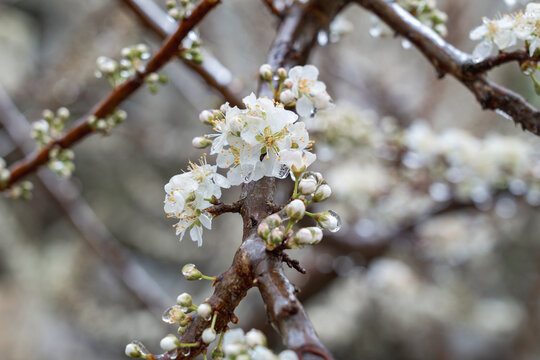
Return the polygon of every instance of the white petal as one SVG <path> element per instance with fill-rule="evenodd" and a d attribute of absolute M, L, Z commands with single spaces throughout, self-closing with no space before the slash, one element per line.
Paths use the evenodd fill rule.
<path fill-rule="evenodd" d="M 313 65 L 306 65 L 303 67 L 302 76 L 303 78 L 311 80 L 315 80 L 318 78 L 319 72 L 317 68 Z"/>
<path fill-rule="evenodd" d="M 312 102 L 309 100 L 307 96 L 302 96 L 297 102 L 296 106 L 296 110 L 299 116 L 304 117 L 309 117 L 312 115 L 313 107 L 314 109 Z"/>
<path fill-rule="evenodd" d="M 473 61 L 477 62 L 481 61 L 490 56 L 493 51 L 494 45 L 489 39 L 485 39 L 485 40 L 479 43 L 475 48 L 472 55 L 473 57 Z"/>
<path fill-rule="evenodd" d="M 199 247 L 202 246 L 202 233 L 203 231 L 201 227 L 199 226 L 193 226 L 190 231 L 190 236 L 192 240 L 192 241 L 197 242 Z"/>
<path fill-rule="evenodd" d="M 207 229 L 211 229 L 211 217 L 210 217 L 206 214 L 204 213 L 200 215 L 199 219 L 202 225 L 206 227 Z"/>

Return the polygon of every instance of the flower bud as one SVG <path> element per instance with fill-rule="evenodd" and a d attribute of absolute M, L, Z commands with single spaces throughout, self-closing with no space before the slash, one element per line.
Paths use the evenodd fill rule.
<path fill-rule="evenodd" d="M 284 104 L 286 105 L 291 103 L 295 101 L 295 97 L 292 91 L 288 89 L 283 91 L 282 91 L 280 95 L 280 101 Z"/>
<path fill-rule="evenodd" d="M 285 209 L 287 214 L 292 220 L 297 221 L 303 218 L 305 213 L 306 208 L 304 202 L 301 200 L 297 199 L 292 201 L 285 207 Z"/>
<path fill-rule="evenodd" d="M 63 121 L 67 120 L 68 119 L 70 115 L 70 111 L 65 107 L 62 107 L 57 110 L 57 116 Z"/>
<path fill-rule="evenodd" d="M 212 309 L 210 305 L 208 303 L 204 303 L 200 305 L 197 310 L 197 314 L 201 317 L 206 320 L 209 319 L 212 313 Z"/>
<path fill-rule="evenodd" d="M 114 73 L 118 70 L 118 63 L 114 60 L 110 58 L 103 56 L 99 56 L 96 61 L 97 69 L 102 73 L 106 75 L 110 75 Z"/>
<path fill-rule="evenodd" d="M 172 351 L 178 348 L 180 345 L 179 341 L 175 335 L 171 334 L 170 334 L 160 340 L 160 347 L 165 351 Z"/>
<path fill-rule="evenodd" d="M 192 141 L 192 146 L 198 149 L 203 149 L 211 145 L 212 145 L 212 140 L 205 138 L 207 137 L 200 136 L 198 137 L 194 137 Z"/>
<path fill-rule="evenodd" d="M 270 228 L 274 228 L 280 225 L 282 221 L 281 217 L 277 214 L 271 214 L 262 221 L 268 224 Z"/>
<path fill-rule="evenodd" d="M 212 122 L 214 119 L 213 113 L 208 110 L 203 110 L 199 115 L 199 120 L 203 123 L 208 125 L 212 124 Z"/>
<path fill-rule="evenodd" d="M 198 280 L 202 278 L 202 273 L 198 270 L 194 264 L 186 264 L 182 269 L 182 273 L 184 277 L 188 280 Z"/>
<path fill-rule="evenodd" d="M 204 330 L 201 337 L 203 342 L 207 344 L 209 344 L 215 341 L 217 335 L 215 330 L 212 328 L 208 328 Z"/>
<path fill-rule="evenodd" d="M 307 245 L 311 244 L 313 240 L 313 236 L 311 231 L 307 228 L 302 228 L 296 233 L 295 240 L 299 245 Z"/>
<path fill-rule="evenodd" d="M 280 228 L 274 228 L 270 233 L 269 238 L 267 244 L 267 249 L 269 250 L 273 250 L 282 244 L 283 240 L 284 234 L 283 230 Z"/>
<path fill-rule="evenodd" d="M 289 88 L 289 89 L 293 87 L 294 83 L 291 79 L 285 79 L 283 83 L 283 85 L 285 88 Z"/>
<path fill-rule="evenodd" d="M 118 110 L 114 112 L 114 119 L 117 125 L 125 121 L 127 117 L 127 112 L 121 109 Z"/>
<path fill-rule="evenodd" d="M 324 178 L 320 172 L 313 172 L 312 175 L 315 176 L 316 179 L 318 183 L 322 183 L 324 180 Z"/>
<path fill-rule="evenodd" d="M 327 109 L 331 104 L 331 98 L 328 93 L 325 91 L 315 95 L 312 99 L 313 104 L 316 108 L 320 110 Z"/>
<path fill-rule="evenodd" d="M 156 73 L 154 72 L 147 75 L 146 80 L 149 83 L 157 83 L 159 80 L 159 75 Z"/>
<path fill-rule="evenodd" d="M 268 64 L 263 64 L 259 69 L 259 73 L 262 79 L 269 81 L 272 79 L 273 73 L 274 72 L 272 67 Z"/>
<path fill-rule="evenodd" d="M 310 176 L 311 177 L 304 178 L 299 181 L 299 183 L 298 187 L 301 194 L 305 195 L 309 195 L 313 193 L 317 188 L 318 182 L 317 184 L 317 180 L 314 177 Z"/>
<path fill-rule="evenodd" d="M 321 184 L 318 188 L 314 194 L 313 198 L 315 202 L 320 202 L 325 200 L 329 198 L 332 192 L 330 186 L 326 184 Z"/>
<path fill-rule="evenodd" d="M 176 1 L 174 0 L 167 0 L 166 3 L 166 7 L 169 9 L 174 8 L 176 5 Z"/>
<path fill-rule="evenodd" d="M 8 181 L 11 175 L 9 170 L 7 169 L 4 169 L 0 170 L 0 183 L 4 183 Z"/>
<path fill-rule="evenodd" d="M 288 74 L 286 69 L 282 67 L 281 67 L 277 69 L 276 73 L 281 81 L 287 78 Z"/>
<path fill-rule="evenodd" d="M 298 357 L 294 351 L 290 350 L 284 350 L 278 355 L 279 360 L 298 360 Z"/>
<path fill-rule="evenodd" d="M 267 222 L 261 222 L 258 227 L 257 230 L 258 236 L 265 240 L 267 240 L 270 232 L 270 228 Z"/>
<path fill-rule="evenodd" d="M 304 228 L 310 231 L 312 236 L 312 240 L 310 244 L 313 245 L 318 243 L 322 240 L 323 236 L 322 230 L 320 228 L 316 227 L 307 227 L 309 228 Z"/>
<path fill-rule="evenodd" d="M 331 211 L 327 211 L 322 213 L 317 214 L 316 219 L 318 223 L 319 226 L 324 229 L 328 230 L 332 232 L 335 232 L 339 230 L 341 226 L 341 221 L 339 217 L 335 212 Z"/>
<path fill-rule="evenodd" d="M 54 118 L 54 114 L 51 110 L 47 109 L 45 109 L 44 111 L 43 109 L 42 115 L 43 119 L 44 119 L 49 122 L 53 122 L 52 121 Z"/>
<path fill-rule="evenodd" d="M 192 298 L 190 294 L 186 293 L 181 293 L 183 294 L 178 295 L 177 300 L 177 304 L 183 307 L 189 308 L 192 304 Z"/>
<path fill-rule="evenodd" d="M 257 346 L 266 346 L 267 341 L 265 336 L 261 331 L 254 329 L 253 329 L 246 333 L 245 337 L 246 343 L 249 347 L 253 348 Z"/>
<path fill-rule="evenodd" d="M 133 358 L 138 358 L 142 356 L 139 346 L 133 343 L 128 343 L 125 348 L 125 352 L 126 356 Z"/>

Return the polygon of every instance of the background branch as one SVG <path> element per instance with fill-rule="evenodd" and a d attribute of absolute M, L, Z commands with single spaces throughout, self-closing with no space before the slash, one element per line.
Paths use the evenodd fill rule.
<path fill-rule="evenodd" d="M 175 33 L 169 37 L 162 47 L 148 62 L 144 71 L 136 74 L 132 79 L 125 82 L 116 88 L 104 99 L 94 107 L 90 114 L 79 121 L 73 128 L 60 138 L 53 140 L 39 151 L 28 156 L 10 167 L 11 174 L 10 178 L 4 187 L 0 186 L 0 190 L 6 189 L 25 176 L 34 171 L 49 160 L 49 154 L 52 149 L 58 146 L 62 148 L 68 148 L 88 135 L 95 132 L 87 122 L 87 117 L 93 115 L 97 118 L 104 118 L 110 114 L 125 100 L 144 84 L 144 79 L 148 74 L 156 72 L 178 53 L 178 49 L 183 39 L 206 15 L 211 10 L 221 1 L 218 0 L 204 0 L 196 7 L 189 17 L 181 21 Z"/>
<path fill-rule="evenodd" d="M 423 25 L 413 16 L 396 3 L 382 0 L 356 0 L 357 3 L 376 15 L 398 34 L 406 38 L 414 44 L 432 64 L 441 78 L 448 73 L 464 84 L 475 96 L 483 108 L 493 110 L 511 119 L 522 128 L 540 136 L 540 112 L 527 102 L 524 98 L 508 89 L 498 85 L 486 78 L 485 73 L 474 70 L 472 56 L 457 49 L 445 41 L 436 33 L 428 27 Z M 501 63 L 512 60 L 512 56 L 508 59 L 500 59 Z M 488 63 L 484 67 L 489 68 Z"/>

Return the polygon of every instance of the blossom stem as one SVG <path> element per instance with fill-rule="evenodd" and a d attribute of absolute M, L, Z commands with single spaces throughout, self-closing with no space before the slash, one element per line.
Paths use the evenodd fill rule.
<path fill-rule="evenodd" d="M 305 211 L 305 215 L 307 215 L 313 218 L 315 218 L 317 214 L 311 213 L 307 211 Z"/>
<path fill-rule="evenodd" d="M 216 279 L 216 277 L 208 276 L 201 274 L 201 279 L 209 280 L 211 281 L 215 281 Z"/>
<path fill-rule="evenodd" d="M 212 319 L 211 328 L 214 329 L 217 318 L 218 313 L 216 312 L 215 311 Z"/>
<path fill-rule="evenodd" d="M 198 347 L 200 345 L 199 342 L 194 342 L 196 343 L 180 343 L 180 347 Z"/>
<path fill-rule="evenodd" d="M 286 228 L 285 233 L 286 233 L 290 230 L 293 225 L 294 225 L 295 221 L 294 221 L 290 219 L 289 218 L 288 224 Z"/>
<path fill-rule="evenodd" d="M 298 186 L 300 178 L 301 177 L 295 177 L 295 182 L 293 194 L 293 199 L 295 199 L 299 197 L 298 190 Z"/>

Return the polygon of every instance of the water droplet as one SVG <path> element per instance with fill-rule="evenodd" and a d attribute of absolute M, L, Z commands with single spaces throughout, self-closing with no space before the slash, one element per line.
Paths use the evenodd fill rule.
<path fill-rule="evenodd" d="M 451 193 L 450 188 L 447 184 L 439 182 L 438 182 L 431 184 L 429 188 L 429 193 L 432 199 L 437 202 L 444 202 L 449 200 L 451 196 Z"/>
<path fill-rule="evenodd" d="M 179 353 L 178 349 L 175 349 L 175 350 L 168 352 L 168 356 L 169 358 L 174 360 L 175 359 L 178 357 Z"/>
<path fill-rule="evenodd" d="M 181 350 L 182 355 L 185 357 L 189 356 L 190 352 L 191 352 L 191 348 L 189 347 L 182 347 Z"/>
<path fill-rule="evenodd" d="M 495 109 L 495 113 L 496 113 L 504 118 L 508 120 L 513 121 L 513 120 L 512 116 L 511 116 L 502 110 L 500 109 Z"/>
<path fill-rule="evenodd" d="M 318 33 L 317 37 L 317 41 L 320 46 L 325 46 L 327 45 L 329 40 L 328 33 L 324 30 L 320 30 Z"/>
<path fill-rule="evenodd" d="M 287 166 L 283 165 L 281 165 L 281 166 L 276 177 L 280 179 L 282 179 L 286 178 L 289 174 L 289 168 Z"/>
<path fill-rule="evenodd" d="M 402 39 L 401 44 L 402 48 L 406 50 L 410 49 L 412 45 L 412 43 L 407 39 Z"/>
<path fill-rule="evenodd" d="M 332 210 L 328 210 L 329 213 L 335 218 L 335 222 L 332 222 L 331 226 L 329 228 L 325 228 L 331 232 L 336 232 L 340 230 L 342 225 L 342 221 L 340 217 L 336 212 Z"/>
<path fill-rule="evenodd" d="M 167 323 L 172 324 L 177 322 L 183 318 L 185 314 L 184 313 L 181 307 L 177 305 L 173 305 L 165 310 L 162 316 L 162 320 Z"/>
<path fill-rule="evenodd" d="M 132 343 L 138 346 L 142 357 L 144 358 L 149 356 L 152 355 L 146 348 L 143 344 L 143 343 L 137 340 L 132 341 Z"/>

